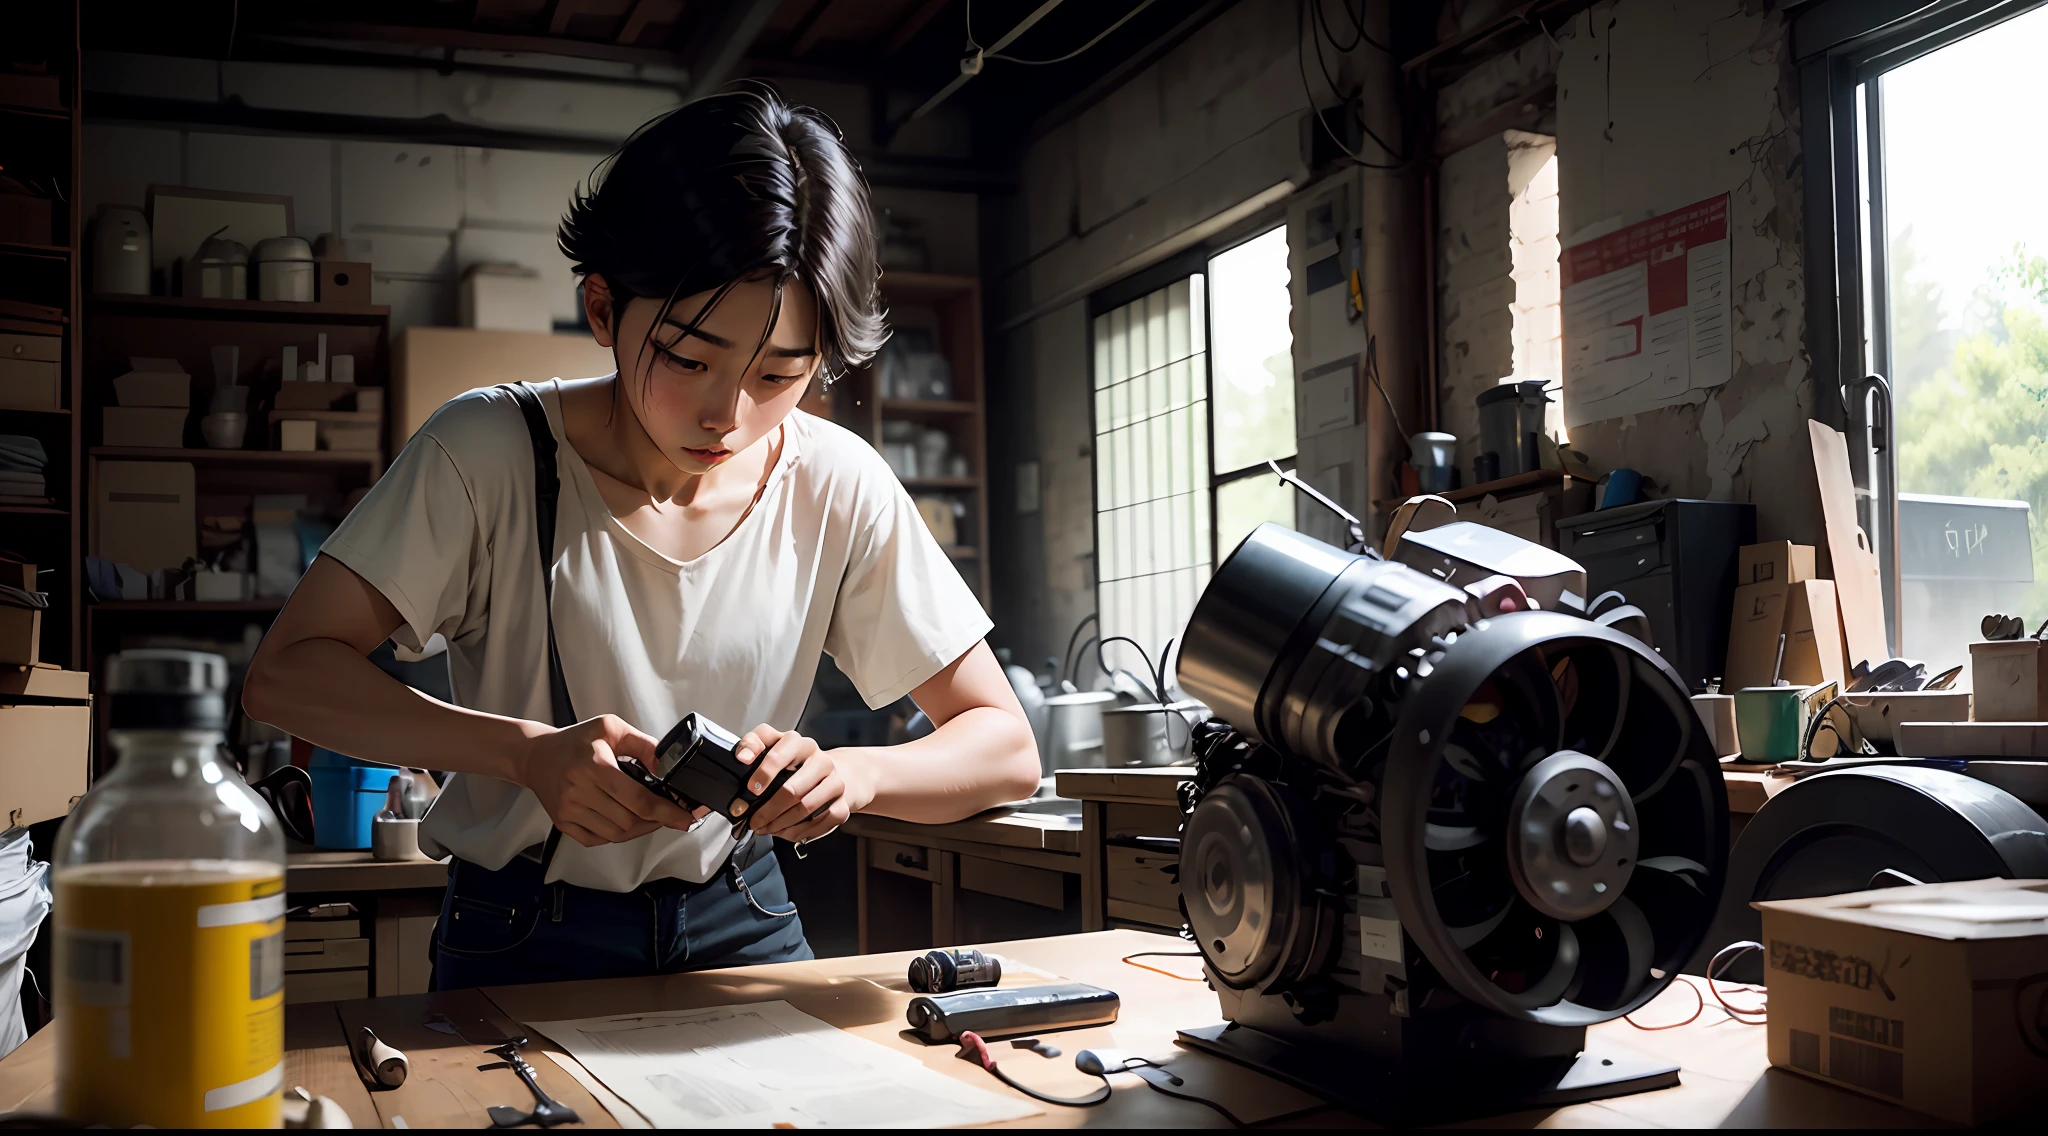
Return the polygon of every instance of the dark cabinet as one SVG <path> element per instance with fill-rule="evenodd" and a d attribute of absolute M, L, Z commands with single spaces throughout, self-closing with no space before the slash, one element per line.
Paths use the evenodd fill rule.
<path fill-rule="evenodd" d="M 1739 547 L 1755 542 L 1755 508 L 1751 504 L 1682 499 L 1652 501 L 1580 515 L 1557 522 L 1560 551 L 1579 562 L 1588 574 L 1589 602 L 1607 591 L 1617 591 L 1647 614 L 1655 647 L 1694 693 L 1707 679 L 1719 676 L 1725 659 Z"/>

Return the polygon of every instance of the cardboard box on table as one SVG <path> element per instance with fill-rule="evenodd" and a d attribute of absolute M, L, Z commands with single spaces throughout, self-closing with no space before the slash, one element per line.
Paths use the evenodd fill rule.
<path fill-rule="evenodd" d="M 1769 995 L 1768 1052 L 1771 1064 L 1966 1125 L 1985 1124 L 2048 1102 L 2048 880 L 1993 879 L 1878 890 L 1807 899 L 1759 902 Z"/>
<path fill-rule="evenodd" d="M 0 665 L 0 829 L 37 823 L 67 814 L 89 785 L 92 714 L 88 674 L 42 666 Z"/>
<path fill-rule="evenodd" d="M 15 665 L 32 664 L 38 660 L 42 609 L 19 605 L 0 598 L 0 665 Z M 38 573 L 36 564 L 0 563 L 0 581 L 28 592 L 37 592 Z"/>
<path fill-rule="evenodd" d="M 2018 640 L 1977 642 L 1970 645 L 1970 675 L 1973 694 L 1973 715 L 1976 720 L 1988 722 L 2032 722 L 2048 720 L 2048 666 L 2043 666 L 2042 641 L 2028 638 Z"/>

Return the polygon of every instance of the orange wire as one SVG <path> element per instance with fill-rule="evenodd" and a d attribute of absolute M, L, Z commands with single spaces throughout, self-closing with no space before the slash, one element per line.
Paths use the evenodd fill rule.
<path fill-rule="evenodd" d="M 1192 982 L 1206 982 L 1205 978 L 1199 976 L 1191 977 L 1172 972 L 1162 968 L 1134 961 L 1133 960 L 1143 954 L 1150 954 L 1155 952 L 1140 952 L 1132 955 L 1124 956 L 1121 961 L 1136 968 L 1143 969 L 1178 980 Z"/>

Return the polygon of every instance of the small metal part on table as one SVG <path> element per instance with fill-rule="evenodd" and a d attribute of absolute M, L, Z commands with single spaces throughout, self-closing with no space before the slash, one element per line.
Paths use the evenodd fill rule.
<path fill-rule="evenodd" d="M 575 1110 L 554 1100 L 538 1083 L 534 1068 L 519 1055 L 519 1048 L 528 1042 L 526 1037 L 508 1039 L 488 1051 L 503 1060 L 479 1066 L 480 1071 L 511 1067 L 535 1097 L 535 1107 L 529 1112 L 523 1112 L 511 1106 L 493 1104 L 487 1111 L 495 1127 L 504 1128 L 534 1124 L 543 1128 L 579 1122 L 580 1117 Z"/>

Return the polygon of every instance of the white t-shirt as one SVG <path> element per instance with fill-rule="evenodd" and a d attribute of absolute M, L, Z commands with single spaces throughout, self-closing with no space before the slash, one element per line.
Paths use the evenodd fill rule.
<path fill-rule="evenodd" d="M 873 707 L 886 706 L 969 651 L 992 625 L 880 455 L 853 433 L 798 410 L 785 421 L 783 449 L 759 499 L 737 528 L 713 549 L 686 563 L 661 555 L 617 522 L 562 428 L 557 383 L 535 384 L 557 440 L 561 487 L 555 539 L 553 618 L 569 695 L 580 719 L 610 712 L 657 738 L 693 710 L 738 733 L 764 722 L 781 730 L 796 727 L 824 650 Z M 446 637 L 454 702 L 477 710 L 547 722 L 550 714 L 531 445 L 520 410 L 504 391 L 485 387 L 450 401 L 430 419 L 321 549 L 381 591 L 405 620 L 392 639 L 415 651 L 437 632 Z M 498 779 L 462 773 L 451 780 L 421 826 L 422 848 L 496 870 L 549 834 L 550 820 L 532 792 Z M 710 815 L 687 833 L 670 830 L 593 849 L 562 839 L 548 878 L 603 890 L 628 891 L 655 877 L 707 881 L 732 849 L 729 821 Z"/>

